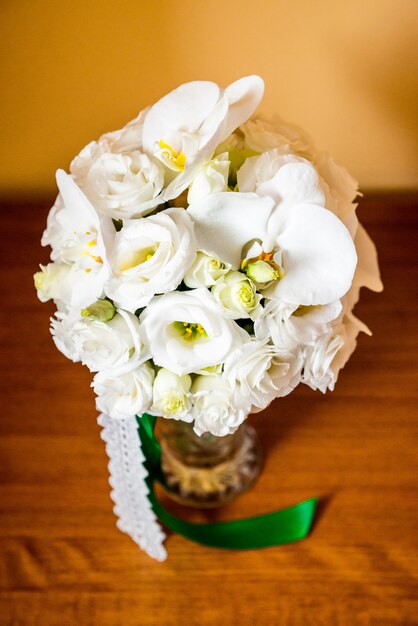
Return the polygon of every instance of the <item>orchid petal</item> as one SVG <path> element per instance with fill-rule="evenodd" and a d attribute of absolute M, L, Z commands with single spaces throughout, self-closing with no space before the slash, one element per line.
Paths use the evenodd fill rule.
<path fill-rule="evenodd" d="M 249 157 L 237 173 L 238 189 L 243 192 L 256 191 L 258 195 L 268 195 L 274 198 L 280 206 L 281 211 L 302 203 L 316 204 L 323 207 L 325 203 L 325 197 L 320 185 L 319 177 L 314 167 L 306 160 L 290 155 L 280 155 L 279 150 L 274 150 L 259 156 Z"/>
<path fill-rule="evenodd" d="M 230 263 L 236 270 L 240 265 L 242 250 L 245 244 L 254 239 L 263 239 L 267 232 L 267 223 L 274 205 L 274 200 L 268 197 L 260 197 L 254 194 L 220 192 L 203 198 L 198 202 L 190 205 L 188 211 L 194 222 L 198 249 L 204 250 L 224 262 Z"/>
<path fill-rule="evenodd" d="M 242 78 L 234 82 L 225 89 L 225 94 L 229 104 L 228 113 L 224 130 L 224 136 L 221 141 L 227 137 L 239 126 L 248 120 L 258 107 L 264 94 L 264 82 L 260 76 L 253 75 Z"/>
<path fill-rule="evenodd" d="M 207 81 L 194 81 L 183 84 L 160 99 L 157 103 L 152 106 L 145 117 L 143 129 L 143 145 L 145 152 L 154 153 L 155 142 L 160 141 L 170 133 L 180 131 L 195 134 L 206 119 L 210 115 L 221 96 L 221 90 L 215 83 Z"/>
<path fill-rule="evenodd" d="M 56 173 L 56 181 L 65 207 L 65 211 L 61 211 L 57 217 L 64 228 L 71 231 L 74 229 L 81 230 L 98 230 L 100 225 L 100 221 L 97 213 L 92 205 L 70 175 L 60 168 Z"/>
<path fill-rule="evenodd" d="M 293 208 L 283 220 L 279 210 L 275 211 L 269 222 L 269 231 L 278 232 L 277 242 L 283 252 L 283 260 L 285 276 L 264 292 L 268 297 L 300 305 L 308 305 L 327 304 L 342 297 L 350 289 L 357 261 L 356 250 L 349 232 L 339 219 L 331 212 L 318 206 L 307 204 L 302 204 Z"/>

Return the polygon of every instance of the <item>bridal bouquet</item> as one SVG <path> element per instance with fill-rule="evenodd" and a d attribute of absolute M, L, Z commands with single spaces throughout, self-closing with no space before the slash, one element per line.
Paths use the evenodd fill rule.
<path fill-rule="evenodd" d="M 300 382 L 320 391 L 333 390 L 339 372 L 353 352 L 359 331 L 369 331 L 352 313 L 362 285 L 379 292 L 381 285 L 374 245 L 356 217 L 357 183 L 331 156 L 314 148 L 309 138 L 299 129 L 276 118 L 252 117 L 263 95 L 263 80 L 251 75 L 222 89 L 212 82 L 194 81 L 179 87 L 145 110 L 120 130 L 106 134 L 86 146 L 70 165 L 70 174 L 57 170 L 58 196 L 49 216 L 41 244 L 52 247 L 51 262 L 34 275 L 39 300 L 53 300 L 57 309 L 51 325 L 55 344 L 70 360 L 83 363 L 94 373 L 93 384 L 98 409 L 118 421 L 144 413 L 193 423 L 195 432 L 222 436 L 233 432 L 251 412 L 263 410 L 273 399 L 289 394 Z"/>

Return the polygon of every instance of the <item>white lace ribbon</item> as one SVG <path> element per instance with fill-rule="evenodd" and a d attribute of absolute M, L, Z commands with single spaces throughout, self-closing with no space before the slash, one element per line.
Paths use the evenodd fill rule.
<path fill-rule="evenodd" d="M 97 420 L 102 429 L 101 437 L 106 442 L 106 451 L 109 458 L 108 470 L 110 474 L 109 481 L 111 488 L 111 497 L 115 505 L 113 510 L 118 519 L 116 524 L 119 529 L 129 535 L 136 544 L 150 556 L 156 560 L 163 561 L 168 557 L 163 544 L 165 536 L 152 509 L 147 496 L 149 491 L 145 481 L 148 474 L 143 464 L 145 460 L 142 451 L 135 417 L 123 420 L 117 420 L 101 414 Z"/>

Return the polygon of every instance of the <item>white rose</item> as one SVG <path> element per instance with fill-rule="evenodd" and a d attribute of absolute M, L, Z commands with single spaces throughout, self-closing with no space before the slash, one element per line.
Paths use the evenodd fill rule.
<path fill-rule="evenodd" d="M 154 371 L 151 365 L 147 361 L 131 371 L 117 375 L 112 374 L 112 372 L 102 371 L 98 372 L 93 379 L 92 386 L 97 396 L 96 401 L 96 406 L 98 410 L 115 419 L 127 419 L 136 415 L 141 415 L 150 407 L 152 399 L 152 387 L 154 379 Z"/>
<path fill-rule="evenodd" d="M 324 394 L 327 389 L 333 391 L 340 371 L 345 365 L 356 348 L 357 342 L 357 336 L 360 331 L 371 334 L 368 328 L 349 311 L 341 323 L 331 327 L 328 332 L 318 338 L 313 345 L 304 348 L 304 364 L 301 382 L 315 390 L 320 389 Z"/>
<path fill-rule="evenodd" d="M 259 115 L 247 121 L 241 128 L 245 138 L 245 146 L 260 153 L 275 149 L 279 149 L 282 154 L 292 153 L 312 160 L 316 152 L 311 139 L 302 129 L 295 125 L 284 121 L 278 116 L 274 116 L 270 119 Z"/>
<path fill-rule="evenodd" d="M 301 359 L 298 353 L 284 352 L 278 352 L 276 348 L 265 341 L 260 341 L 253 339 L 230 354 L 225 361 L 224 370 L 224 376 L 233 389 L 233 403 L 235 407 L 239 407 L 248 414 L 253 406 L 263 410 L 275 397 L 282 397 L 290 393 L 300 381 Z"/>
<path fill-rule="evenodd" d="M 79 316 L 59 316 L 59 321 L 52 321 L 52 334 L 57 347 L 71 360 L 80 361 L 92 371 L 109 370 L 121 372 L 130 369 L 146 359 L 139 335 L 139 323 L 136 317 L 121 309 L 108 323 Z"/>
<path fill-rule="evenodd" d="M 188 191 L 188 203 L 198 201 L 207 195 L 218 192 L 226 191 L 228 187 L 228 175 L 230 162 L 227 153 L 223 153 L 207 163 L 198 171 L 191 184 Z"/>
<path fill-rule="evenodd" d="M 153 210 L 161 201 L 160 194 L 164 184 L 164 174 L 162 164 L 137 150 L 129 153 L 117 154 L 106 152 L 102 154 L 95 160 L 86 177 L 83 189 L 88 198 L 99 212 L 118 219 L 124 219 L 143 215 Z"/>
<path fill-rule="evenodd" d="M 199 250 L 195 260 L 184 276 L 184 282 L 189 288 L 208 287 L 215 285 L 217 281 L 229 271 L 231 267 L 230 265 L 222 262 L 218 259 Z"/>
<path fill-rule="evenodd" d="M 45 302 L 52 299 L 61 305 L 69 306 L 71 299 L 71 294 L 74 286 L 73 282 L 75 274 L 71 265 L 60 263 L 50 263 L 46 266 L 40 265 L 41 271 L 34 274 L 34 282 L 38 297 L 41 302 Z"/>
<path fill-rule="evenodd" d="M 246 413 L 241 409 L 235 409 L 232 405 L 232 393 L 231 388 L 227 381 L 220 375 L 212 376 L 198 376 L 193 383 L 192 387 L 193 399 L 193 404 L 192 415 L 194 419 L 194 431 L 200 436 L 207 431 L 216 436 L 224 436 L 233 433 L 246 418 Z"/>
<path fill-rule="evenodd" d="M 318 337 L 329 329 L 330 323 L 338 317 L 342 310 L 342 305 L 339 300 L 326 305 L 311 307 L 299 307 L 274 300 L 270 300 L 265 306 L 263 311 L 259 318 L 255 321 L 254 330 L 256 338 L 260 340 L 270 338 L 279 350 L 291 350 L 302 344 L 312 345 Z"/>
<path fill-rule="evenodd" d="M 123 227 L 115 236 L 113 247 L 108 254 L 113 274 L 105 286 L 105 292 L 117 305 L 134 313 L 138 308 L 146 306 L 154 295 L 172 291 L 180 284 L 186 271 L 195 259 L 196 249 L 192 222 L 186 211 L 180 208 L 170 208 L 156 215 L 125 222 Z"/>
<path fill-rule="evenodd" d="M 189 375 L 180 376 L 162 367 L 158 372 L 154 382 L 152 412 L 160 416 L 167 418 L 179 419 L 188 422 L 192 421 L 190 414 L 190 410 L 191 406 L 189 398 L 189 393 L 191 386 L 191 379 Z"/>
<path fill-rule="evenodd" d="M 71 173 L 79 186 L 83 186 L 90 169 L 95 162 L 102 154 L 110 152 L 116 154 L 124 152 L 130 152 L 134 150 L 142 150 L 142 140 L 143 122 L 148 109 L 140 112 L 138 116 L 128 123 L 121 129 L 107 133 L 101 136 L 98 141 L 93 141 L 83 148 L 79 154 L 72 161 L 70 167 Z"/>
<path fill-rule="evenodd" d="M 261 117 L 249 120 L 242 128 L 247 146 L 259 152 L 275 151 L 283 155 L 292 154 L 306 159 L 312 163 L 318 172 L 325 197 L 325 202 L 323 206 L 336 214 L 343 222 L 354 237 L 357 227 L 357 220 L 355 214 L 356 205 L 354 201 L 358 193 L 358 183 L 347 171 L 344 167 L 338 165 L 328 153 L 316 150 L 312 140 L 305 132 L 295 125 L 287 123 L 276 116 L 269 120 Z"/>
<path fill-rule="evenodd" d="M 226 316 L 235 319 L 240 319 L 247 318 L 256 319 L 262 312 L 262 306 L 260 305 L 261 295 L 257 293 L 255 283 L 241 272 L 236 271 L 232 271 L 227 274 L 212 287 L 211 291 L 215 298 L 223 309 Z"/>
<path fill-rule="evenodd" d="M 156 364 L 181 375 L 196 371 L 200 369 L 222 363 L 230 351 L 248 341 L 249 335 L 230 319 L 226 319 L 212 294 L 204 288 L 183 292 L 173 292 L 154 298 L 140 316 L 142 340 Z"/>
<path fill-rule="evenodd" d="M 57 311 L 55 313 L 55 317 L 50 318 L 51 325 L 50 328 L 53 340 L 58 350 L 69 359 L 74 362 L 80 362 L 80 357 L 78 347 L 73 340 L 72 332 L 75 321 L 80 319 L 79 314 L 68 314 L 67 312 Z"/>

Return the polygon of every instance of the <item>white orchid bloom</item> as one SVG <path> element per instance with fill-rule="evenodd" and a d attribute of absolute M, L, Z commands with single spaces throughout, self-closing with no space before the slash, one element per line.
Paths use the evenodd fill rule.
<path fill-rule="evenodd" d="M 303 201 L 302 189 L 293 190 L 293 184 L 303 189 L 306 169 L 297 166 L 298 172 L 288 169 L 292 178 L 288 196 L 284 193 L 282 200 L 278 202 L 269 195 L 259 196 L 253 193 L 221 193 L 210 196 L 195 205 L 190 205 L 188 211 L 194 221 L 198 247 L 203 249 L 238 268 L 243 261 L 248 265 L 248 250 L 259 250 L 258 258 L 273 266 L 277 272 L 275 279 L 264 291 L 265 296 L 291 304 L 309 306 L 329 303 L 341 298 L 351 286 L 357 260 L 354 243 L 348 230 L 333 213 L 311 202 L 312 195 L 318 193 L 308 176 L 306 185 L 308 201 Z M 251 248 L 250 243 L 261 241 Z M 285 209 L 281 210 L 282 201 Z"/>
<path fill-rule="evenodd" d="M 42 238 L 42 246 L 50 245 L 52 249 L 51 258 L 54 262 L 67 265 L 71 270 L 67 277 L 63 290 L 65 294 L 65 303 L 68 308 L 81 308 L 88 305 L 103 294 L 103 286 L 109 274 L 103 239 L 103 230 L 101 220 L 92 205 L 71 177 L 62 170 L 58 170 L 56 176 L 60 194 L 48 217 L 48 224 Z"/>
<path fill-rule="evenodd" d="M 143 148 L 146 153 L 159 159 L 171 173 L 172 180 L 163 193 L 164 200 L 169 200 L 179 196 L 181 192 L 189 186 L 199 168 L 210 159 L 217 146 L 253 114 L 262 98 L 264 87 L 262 79 L 257 76 L 248 76 L 233 83 L 224 89 L 210 81 L 194 81 L 182 85 L 162 98 L 150 108 L 145 117 L 143 127 Z"/>

